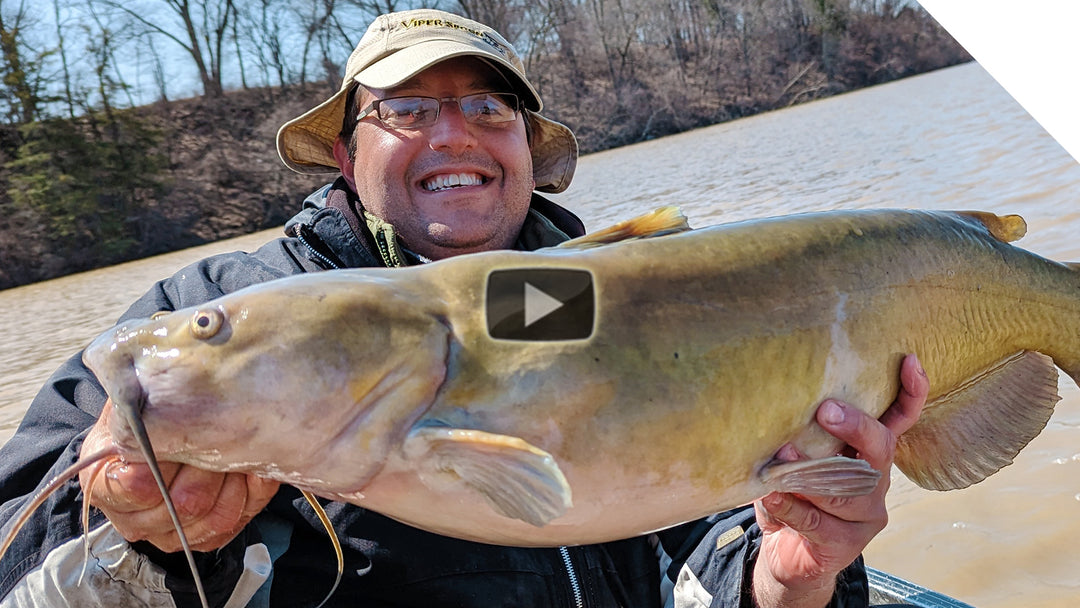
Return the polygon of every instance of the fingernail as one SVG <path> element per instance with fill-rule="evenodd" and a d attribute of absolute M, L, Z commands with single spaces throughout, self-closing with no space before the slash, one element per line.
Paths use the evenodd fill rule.
<path fill-rule="evenodd" d="M 833 401 L 826 401 L 821 407 L 821 411 L 820 415 L 823 422 L 832 425 L 838 425 L 843 423 L 845 416 L 843 408 L 837 403 Z"/>

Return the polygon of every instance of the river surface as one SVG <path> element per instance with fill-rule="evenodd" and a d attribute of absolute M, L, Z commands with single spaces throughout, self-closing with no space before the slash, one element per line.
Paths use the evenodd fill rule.
<path fill-rule="evenodd" d="M 1024 215 L 1030 228 L 1021 245 L 1053 259 L 1080 262 L 1080 167 L 978 64 L 968 64 L 841 96 L 582 158 L 572 188 L 555 198 L 578 213 L 594 229 L 663 204 L 680 204 L 695 226 L 814 210 L 891 207 L 983 210 Z M 866 550 L 867 563 L 980 607 L 1071 608 L 1080 604 L 1080 391 L 1063 375 L 1060 385 L 1063 397 L 1045 431 L 1023 451 L 1014 464 L 980 484 L 961 491 L 934 493 L 917 488 L 895 471 L 889 498 L 891 523 Z M 11 437 L 31 397 L 60 362 L 109 327 L 123 310 L 158 279 L 169 275 L 185 264 L 217 251 L 250 250 L 281 232 L 270 231 L 109 268 L 0 292 L 0 334 L 7 336 L 0 352 L 0 443 Z"/>

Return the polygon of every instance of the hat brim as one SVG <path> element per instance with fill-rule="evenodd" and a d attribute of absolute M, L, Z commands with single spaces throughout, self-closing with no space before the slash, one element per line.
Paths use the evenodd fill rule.
<path fill-rule="evenodd" d="M 341 131 L 349 88 L 343 87 L 338 93 L 309 111 L 283 124 L 277 133 L 276 142 L 279 156 L 284 164 L 294 171 L 304 174 L 319 174 L 339 171 L 333 152 L 333 145 Z"/>
<path fill-rule="evenodd" d="M 576 138 L 568 127 L 556 122 L 531 111 L 527 117 L 532 122 L 533 132 L 531 150 L 533 165 L 533 172 L 536 190 L 547 193 L 558 193 L 564 191 L 570 184 L 576 169 L 578 154 L 578 146 Z"/>

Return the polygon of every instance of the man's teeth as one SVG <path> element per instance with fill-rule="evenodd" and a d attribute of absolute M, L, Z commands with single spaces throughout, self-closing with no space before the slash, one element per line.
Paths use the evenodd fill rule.
<path fill-rule="evenodd" d="M 482 177 L 477 174 L 463 174 L 458 174 L 438 175 L 424 182 L 423 187 L 429 191 L 438 191 L 459 186 L 466 186 L 479 185 L 483 183 Z"/>

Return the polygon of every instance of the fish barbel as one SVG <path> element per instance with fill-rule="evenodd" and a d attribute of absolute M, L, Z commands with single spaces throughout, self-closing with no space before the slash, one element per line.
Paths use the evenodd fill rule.
<path fill-rule="evenodd" d="M 842 495 L 870 492 L 878 475 L 862 461 L 835 456 L 842 445 L 815 423 L 815 410 L 825 398 L 838 398 L 878 417 L 897 396 L 900 361 L 916 352 L 931 381 L 930 398 L 918 424 L 901 438 L 895 462 L 915 483 L 938 490 L 965 487 L 999 470 L 1042 430 L 1057 400 L 1057 366 L 1076 380 L 1080 374 L 1080 271 L 1008 244 L 1026 231 L 1022 218 L 977 212 L 870 210 L 804 214 L 697 229 L 657 228 L 644 219 L 537 252 L 501 251 L 462 256 L 410 268 L 342 270 L 300 275 L 257 285 L 198 306 L 122 325 L 98 338 L 83 355 L 117 406 L 142 418 L 158 458 L 214 470 L 254 472 L 327 497 L 357 504 L 433 532 L 483 542 L 532 547 L 593 543 L 646 533 L 749 502 L 773 490 Z M 488 329 L 487 283 L 496 270 L 571 270 L 588 272 L 596 301 L 592 332 L 584 339 L 522 340 L 492 338 Z M 137 450 L 132 432 L 121 421 L 111 430 L 122 449 Z M 785 464 L 773 456 L 789 442 L 808 460 Z"/>

